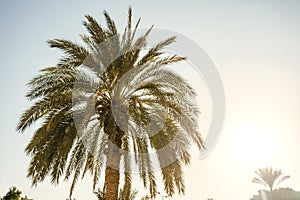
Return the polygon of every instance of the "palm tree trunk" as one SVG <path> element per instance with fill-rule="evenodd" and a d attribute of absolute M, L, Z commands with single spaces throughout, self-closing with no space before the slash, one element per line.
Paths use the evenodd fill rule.
<path fill-rule="evenodd" d="M 269 184 L 269 192 L 270 196 L 269 194 L 269 200 L 273 200 L 273 185 Z"/>
<path fill-rule="evenodd" d="M 106 118 L 104 122 L 104 132 L 108 134 L 108 149 L 106 165 L 105 174 L 105 181 L 104 186 L 105 188 L 106 200 L 117 200 L 118 198 L 119 188 L 119 184 L 120 172 L 119 174 L 121 155 L 120 150 L 122 142 L 121 143 L 121 138 L 122 132 L 119 128 L 115 122 L 114 116 L 111 112 Z"/>
<path fill-rule="evenodd" d="M 120 160 L 121 156 L 120 153 L 119 148 L 112 144 L 110 144 L 109 147 L 109 152 L 107 156 L 107 166 L 105 172 L 105 186 L 106 200 L 116 200 L 118 199 L 119 183 L 120 174 L 119 172 Z"/>
<path fill-rule="evenodd" d="M 268 200 L 273 200 L 273 189 L 271 187 L 270 192 L 270 199 Z"/>

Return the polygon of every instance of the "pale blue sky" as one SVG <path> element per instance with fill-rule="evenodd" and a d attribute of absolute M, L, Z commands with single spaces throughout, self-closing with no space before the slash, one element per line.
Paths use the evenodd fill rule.
<path fill-rule="evenodd" d="M 90 14 L 103 23 L 102 11 L 106 9 L 121 29 L 125 25 L 129 4 L 133 7 L 134 19 L 142 18 L 141 27 L 148 27 L 153 24 L 159 28 L 169 29 L 188 36 L 202 46 L 214 62 L 223 80 L 227 99 L 226 120 L 221 138 L 215 150 L 204 160 L 198 160 L 195 152 L 192 165 L 186 169 L 186 183 L 187 189 L 185 197 L 176 197 L 172 199 L 206 199 L 213 196 L 216 200 L 227 199 L 249 199 L 260 187 L 250 182 L 255 170 L 260 167 L 273 166 L 292 176 L 283 186 L 289 186 L 300 191 L 300 163 L 299 159 L 300 141 L 300 92 L 300 46 L 299 1 L 277 0 L 263 1 L 259 0 L 239 1 L 135 1 L 131 0 L 113 1 L 98 1 L 94 0 L 84 1 L 75 0 L 61 1 L 16 1 L 2 0 L 0 4 L 0 56 L 1 60 L 0 75 L 1 109 L 0 122 L 0 195 L 4 195 L 10 186 L 16 185 L 27 195 L 37 200 L 67 199 L 70 184 L 66 183 L 55 187 L 50 185 L 48 180 L 35 188 L 30 188 L 30 181 L 25 177 L 29 160 L 24 153 L 24 148 L 32 135 L 32 129 L 23 134 L 16 133 L 15 128 L 20 113 L 29 105 L 24 97 L 27 89 L 25 84 L 43 67 L 55 64 L 60 53 L 47 47 L 46 41 L 57 37 L 79 41 L 79 34 L 85 32 L 81 23 L 85 14 Z M 74 197 L 80 200 L 95 199 L 91 191 L 90 181 L 86 179 L 76 188 Z"/>

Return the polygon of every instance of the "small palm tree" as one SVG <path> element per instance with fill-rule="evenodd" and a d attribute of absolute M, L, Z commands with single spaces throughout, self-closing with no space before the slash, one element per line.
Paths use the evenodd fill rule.
<path fill-rule="evenodd" d="M 269 168 L 262 168 L 255 172 L 258 176 L 258 177 L 253 178 L 252 182 L 263 185 L 269 189 L 269 190 L 271 194 L 274 188 L 274 187 L 281 183 L 283 181 L 291 177 L 289 176 L 283 176 L 283 174 L 281 170 L 274 169 L 271 167 Z"/>
<path fill-rule="evenodd" d="M 10 189 L 9 187 L 9 192 L 7 192 L 7 194 L 1 199 L 4 200 L 20 200 L 22 192 L 15 187 L 11 187 Z"/>
<path fill-rule="evenodd" d="M 7 192 L 7 194 L 2 198 L 0 198 L 2 200 L 32 200 L 34 199 L 29 199 L 27 196 L 23 197 L 21 197 L 22 192 L 15 187 L 11 187 L 10 189 L 9 187 L 9 192 Z"/>

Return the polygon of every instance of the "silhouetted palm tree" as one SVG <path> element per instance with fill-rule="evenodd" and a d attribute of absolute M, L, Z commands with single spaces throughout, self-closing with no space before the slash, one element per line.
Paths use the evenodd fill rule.
<path fill-rule="evenodd" d="M 86 20 L 83 24 L 88 30 L 89 35 L 81 35 L 86 47 L 80 45 L 67 40 L 57 39 L 49 41 L 50 47 L 60 49 L 66 54 L 56 66 L 43 69 L 40 74 L 28 83 L 30 91 L 26 94 L 32 105 L 22 114 L 17 128 L 21 133 L 34 122 L 41 120 L 40 126 L 35 132 L 26 149 L 26 153 L 31 156 L 31 161 L 27 176 L 32 179 L 33 186 L 43 181 L 48 174 L 51 178 L 52 183 L 57 184 L 63 174 L 67 181 L 73 173 L 73 179 L 70 191 L 70 198 L 78 178 L 85 175 L 88 171 L 92 174 L 94 182 L 93 186 L 94 190 L 101 174 L 101 170 L 105 170 L 105 192 L 107 200 L 116 200 L 118 196 L 120 173 L 120 169 L 124 169 L 124 192 L 129 191 L 131 187 L 132 157 L 138 167 L 144 186 L 149 188 L 151 196 L 156 197 L 156 180 L 154 172 L 153 163 L 150 153 L 154 151 L 161 170 L 166 192 L 169 196 L 173 196 L 176 186 L 179 193 L 184 193 L 184 185 L 182 165 L 190 163 L 190 155 L 185 147 L 192 141 L 198 145 L 199 149 L 203 147 L 203 142 L 197 127 L 197 120 L 198 109 L 190 100 L 197 94 L 184 79 L 164 66 L 186 59 L 176 55 L 167 56 L 162 49 L 175 41 L 175 37 L 168 38 L 149 49 L 145 48 L 148 35 L 150 34 L 151 28 L 135 40 L 139 20 L 132 31 L 132 12 L 129 8 L 128 24 L 123 34 L 119 34 L 114 22 L 105 11 L 104 15 L 107 23 L 107 29 L 101 27 L 92 16 L 86 16 Z"/>
<path fill-rule="evenodd" d="M 11 187 L 5 196 L 3 196 L 3 198 L 0 197 L 1 200 L 32 200 L 34 199 L 29 199 L 27 196 L 23 197 L 21 197 L 22 192 L 15 187 Z"/>
<path fill-rule="evenodd" d="M 3 198 L 0 199 L 2 200 L 20 200 L 22 192 L 15 187 L 11 187 L 7 193 Z"/>
<path fill-rule="evenodd" d="M 258 176 L 258 177 L 253 178 L 252 182 L 260 184 L 267 187 L 270 190 L 271 194 L 275 186 L 276 186 L 286 179 L 290 178 L 290 176 L 283 176 L 283 174 L 281 170 L 274 169 L 271 167 L 269 168 L 262 168 L 255 172 Z"/>

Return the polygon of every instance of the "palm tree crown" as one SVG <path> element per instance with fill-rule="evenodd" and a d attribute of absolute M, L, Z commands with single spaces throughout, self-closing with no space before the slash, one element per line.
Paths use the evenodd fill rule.
<path fill-rule="evenodd" d="M 272 167 L 268 168 L 262 168 L 255 172 L 258 176 L 258 177 L 253 178 L 252 182 L 267 186 L 271 193 L 273 191 L 274 187 L 275 186 L 279 184 L 283 181 L 291 177 L 289 176 L 283 176 L 283 174 L 281 170 L 274 169 Z"/>
<path fill-rule="evenodd" d="M 123 192 L 130 191 L 131 186 L 131 175 L 136 165 L 144 186 L 148 188 L 153 198 L 156 194 L 156 180 L 154 163 L 158 163 L 167 194 L 172 197 L 176 187 L 179 193 L 184 193 L 183 166 L 190 163 L 190 155 L 187 150 L 187 146 L 192 142 L 196 143 L 200 150 L 203 146 L 203 141 L 198 131 L 197 120 L 198 110 L 191 100 L 196 94 L 193 88 L 180 76 L 166 66 L 186 59 L 184 57 L 166 54 L 162 49 L 175 41 L 175 37 L 171 37 L 150 48 L 146 48 L 146 42 L 152 27 L 136 39 L 137 29 L 140 19 L 132 30 L 132 12 L 131 7 L 128 12 L 128 21 L 127 26 L 121 35 L 117 30 L 115 24 L 106 11 L 104 14 L 108 28 L 102 28 L 92 16 L 87 16 L 83 24 L 88 31 L 88 35 L 81 35 L 85 47 L 67 40 L 55 39 L 48 42 L 50 47 L 62 50 L 65 54 L 56 66 L 42 69 L 39 75 L 31 80 L 28 84 L 30 89 L 26 96 L 33 104 L 21 116 L 17 129 L 22 132 L 35 122 L 41 119 L 41 125 L 35 132 L 25 151 L 31 158 L 28 175 L 34 185 L 42 181 L 49 175 L 53 184 L 58 184 L 62 175 L 66 181 L 73 175 L 70 196 L 79 177 L 84 175 L 88 172 L 92 173 L 95 190 L 102 172 L 105 171 L 105 185 L 104 190 L 107 199 L 117 199 L 119 190 L 120 170 L 124 172 L 124 181 Z"/>

